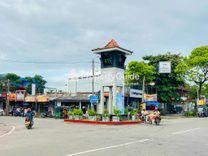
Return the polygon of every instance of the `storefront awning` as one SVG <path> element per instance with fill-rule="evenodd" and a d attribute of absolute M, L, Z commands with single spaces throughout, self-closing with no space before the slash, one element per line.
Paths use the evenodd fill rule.
<path fill-rule="evenodd" d="M 146 104 L 146 106 L 153 106 L 158 107 L 159 103 L 160 102 L 154 101 L 147 101 Z"/>
<path fill-rule="evenodd" d="M 36 97 L 34 96 L 26 96 L 25 101 L 26 102 L 36 102 Z"/>
<path fill-rule="evenodd" d="M 37 102 L 49 102 L 49 97 L 45 95 L 40 95 L 36 97 Z"/>

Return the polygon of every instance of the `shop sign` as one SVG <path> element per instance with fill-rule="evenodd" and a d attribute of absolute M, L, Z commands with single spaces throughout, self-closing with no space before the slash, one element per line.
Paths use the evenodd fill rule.
<path fill-rule="evenodd" d="M 11 93 L 7 96 L 9 97 L 9 101 L 15 101 L 16 99 L 16 94 L 15 93 Z"/>
<path fill-rule="evenodd" d="M 130 97 L 137 98 L 142 98 L 143 91 L 142 90 L 134 89 L 130 89 Z"/>
<path fill-rule="evenodd" d="M 49 97 L 48 97 L 44 95 L 39 95 L 39 97 L 38 95 L 36 99 L 37 101 L 38 102 L 49 102 Z"/>
<path fill-rule="evenodd" d="M 169 61 L 163 61 L 159 62 L 159 73 L 171 73 L 171 62 Z"/>
<path fill-rule="evenodd" d="M 206 101 L 205 103 L 205 99 L 200 99 L 202 100 L 198 100 L 197 103 L 199 105 L 205 105 Z"/>
<path fill-rule="evenodd" d="M 34 96 L 26 96 L 25 101 L 26 102 L 36 102 L 36 97 Z"/>
<path fill-rule="evenodd" d="M 100 98 L 96 95 L 91 95 L 90 98 L 90 102 L 91 104 L 98 103 L 99 99 Z"/>

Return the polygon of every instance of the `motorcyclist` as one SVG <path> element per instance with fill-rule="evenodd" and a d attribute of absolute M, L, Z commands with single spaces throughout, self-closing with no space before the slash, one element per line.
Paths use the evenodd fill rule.
<path fill-rule="evenodd" d="M 28 108 L 26 113 L 25 116 L 25 117 L 29 119 L 32 125 L 33 125 L 33 113 L 30 108 Z"/>
<path fill-rule="evenodd" d="M 156 108 L 153 113 L 154 115 L 160 117 L 160 113 L 157 108 Z"/>
<path fill-rule="evenodd" d="M 147 117 L 149 113 L 148 114 L 147 110 L 143 109 L 141 112 L 142 118 L 144 121 L 147 121 Z"/>

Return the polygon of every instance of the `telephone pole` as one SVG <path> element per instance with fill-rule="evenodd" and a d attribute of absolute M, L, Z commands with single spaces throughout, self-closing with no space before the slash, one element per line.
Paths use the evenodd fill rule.
<path fill-rule="evenodd" d="M 6 103 L 6 115 L 9 115 L 9 111 L 10 105 L 9 99 L 10 85 L 10 81 L 8 78 L 7 83 L 7 90 Z"/>
<path fill-rule="evenodd" d="M 94 89 L 95 85 L 93 84 L 95 84 L 94 80 L 95 74 L 95 64 L 94 66 L 95 63 L 93 58 L 92 63 L 92 95 L 94 95 Z"/>
<path fill-rule="evenodd" d="M 144 75 L 143 79 L 142 92 L 142 102 L 144 102 L 144 98 L 145 90 L 145 77 Z"/>

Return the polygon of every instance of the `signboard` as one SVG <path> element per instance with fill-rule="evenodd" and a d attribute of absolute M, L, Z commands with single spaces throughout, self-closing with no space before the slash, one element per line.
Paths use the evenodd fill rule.
<path fill-rule="evenodd" d="M 120 110 L 122 115 L 123 113 L 124 115 L 124 97 L 122 93 L 117 93 L 116 98 L 116 108 Z"/>
<path fill-rule="evenodd" d="M 130 97 L 137 98 L 142 98 L 143 91 L 142 90 L 134 89 L 130 89 Z"/>
<path fill-rule="evenodd" d="M 26 91 L 24 90 L 19 90 L 17 91 L 16 92 L 16 101 L 24 101 L 25 99 Z"/>
<path fill-rule="evenodd" d="M 98 103 L 99 99 L 100 98 L 96 95 L 91 95 L 90 98 L 90 102 L 91 104 L 96 103 Z"/>
<path fill-rule="evenodd" d="M 202 99 L 197 101 L 197 105 L 201 106 L 205 105 L 205 99 Z"/>
<path fill-rule="evenodd" d="M 144 98 L 145 102 L 150 101 L 157 101 L 157 94 L 144 94 Z"/>
<path fill-rule="evenodd" d="M 34 96 L 26 96 L 25 98 L 25 102 L 36 102 L 36 97 Z"/>
<path fill-rule="evenodd" d="M 159 62 L 159 73 L 171 73 L 171 62 L 169 61 L 163 61 Z"/>
<path fill-rule="evenodd" d="M 36 95 L 36 85 L 34 84 L 31 85 L 32 89 L 32 94 L 33 96 Z"/>
<path fill-rule="evenodd" d="M 8 97 L 9 99 L 9 101 L 15 101 L 16 99 L 16 94 L 14 93 L 9 93 Z"/>
<path fill-rule="evenodd" d="M 49 97 L 44 95 L 40 95 L 36 97 L 36 101 L 39 102 L 49 102 Z"/>

